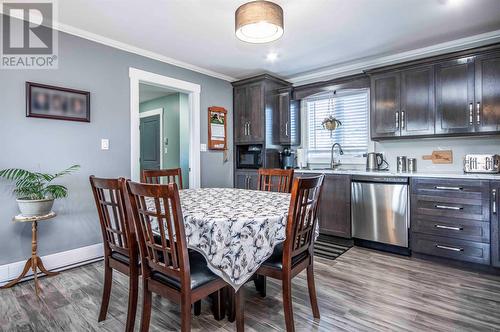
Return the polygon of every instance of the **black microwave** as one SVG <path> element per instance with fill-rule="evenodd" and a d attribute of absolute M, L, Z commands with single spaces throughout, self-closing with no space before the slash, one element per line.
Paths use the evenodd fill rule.
<path fill-rule="evenodd" d="M 262 167 L 262 156 L 263 152 L 262 145 L 238 145 L 236 148 L 237 158 L 236 160 L 237 168 L 242 169 L 258 169 Z"/>

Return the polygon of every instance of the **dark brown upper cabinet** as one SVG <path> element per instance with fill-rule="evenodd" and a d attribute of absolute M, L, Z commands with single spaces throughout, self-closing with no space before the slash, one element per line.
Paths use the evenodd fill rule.
<path fill-rule="evenodd" d="M 234 140 L 236 144 L 247 143 L 264 143 L 266 140 L 266 126 L 270 126 L 272 123 L 266 123 L 267 113 L 273 111 L 273 105 L 270 103 L 269 96 L 274 90 L 290 85 L 290 83 L 268 75 L 262 75 L 233 83 L 234 89 L 234 130 L 235 136 Z"/>
<path fill-rule="evenodd" d="M 401 76 L 401 107 L 400 120 L 401 136 L 434 135 L 435 106 L 434 97 L 434 70 L 433 66 L 425 66 L 417 68 L 402 71 Z"/>
<path fill-rule="evenodd" d="M 443 62 L 436 65 L 436 107 L 437 111 L 436 122 L 436 134 L 457 134 L 474 132 L 474 61 L 472 57 Z"/>
<path fill-rule="evenodd" d="M 244 86 L 236 87 L 234 90 L 234 102 L 235 124 L 235 142 L 240 143 L 259 142 L 263 142 L 265 138 L 264 115 L 264 102 L 265 98 L 263 85 L 260 83 L 254 83 Z"/>
<path fill-rule="evenodd" d="M 400 87 L 401 85 L 400 72 L 394 73 L 386 73 L 371 77 L 371 137 L 375 139 L 380 138 L 395 137 L 401 135 L 400 126 Z"/>
<path fill-rule="evenodd" d="M 476 132 L 496 132 L 500 131 L 500 52 L 496 53 L 481 55 L 477 56 L 475 60 L 475 94 L 474 113 L 473 120 Z"/>
<path fill-rule="evenodd" d="M 234 124 L 235 122 L 234 131 L 234 140 L 239 143 L 244 142 L 248 140 L 247 129 L 247 105 L 247 86 L 237 87 L 234 90 Z"/>
<path fill-rule="evenodd" d="M 274 100 L 273 125 L 273 144 L 291 146 L 300 145 L 300 106 L 298 101 L 292 100 L 292 87 L 277 90 L 273 96 Z"/>
<path fill-rule="evenodd" d="M 371 99 L 372 103 L 371 114 L 372 139 L 388 138 L 403 136 L 409 136 L 430 135 L 434 134 L 434 73 L 432 65 L 405 70 L 387 73 L 372 76 L 372 88 Z"/>

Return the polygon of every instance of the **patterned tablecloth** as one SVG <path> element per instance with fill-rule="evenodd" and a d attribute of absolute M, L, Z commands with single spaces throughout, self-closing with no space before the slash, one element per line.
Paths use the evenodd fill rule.
<path fill-rule="evenodd" d="M 181 204 L 184 218 L 188 247 L 202 253 L 207 260 L 209 268 L 216 274 L 237 289 L 248 280 L 265 260 L 271 256 L 276 245 L 285 240 L 286 223 L 290 201 L 290 194 L 225 188 L 207 188 L 203 189 L 188 189 L 180 191 Z"/>

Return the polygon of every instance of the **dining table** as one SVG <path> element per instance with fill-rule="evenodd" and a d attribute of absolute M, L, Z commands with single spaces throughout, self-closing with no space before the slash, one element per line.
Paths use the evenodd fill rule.
<path fill-rule="evenodd" d="M 205 258 L 209 269 L 228 283 L 236 291 L 251 278 L 263 262 L 271 256 L 276 246 L 286 240 L 286 226 L 291 194 L 284 193 L 227 188 L 203 188 L 201 189 L 185 189 L 179 191 L 186 235 L 188 248 L 201 253 Z"/>

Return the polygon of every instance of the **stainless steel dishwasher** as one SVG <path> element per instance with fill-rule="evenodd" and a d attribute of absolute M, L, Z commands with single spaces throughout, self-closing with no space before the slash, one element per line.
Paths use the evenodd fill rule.
<path fill-rule="evenodd" d="M 408 248 L 409 210 L 408 178 L 402 177 L 378 176 L 353 176 L 351 184 L 351 205 L 352 233 L 354 238 L 401 247 Z"/>

